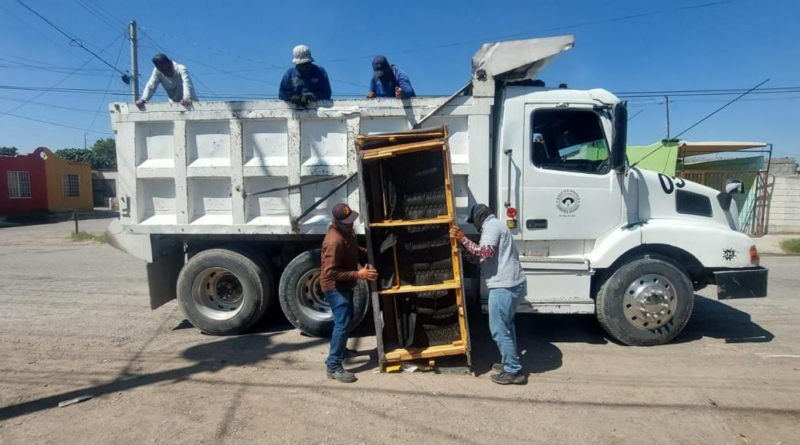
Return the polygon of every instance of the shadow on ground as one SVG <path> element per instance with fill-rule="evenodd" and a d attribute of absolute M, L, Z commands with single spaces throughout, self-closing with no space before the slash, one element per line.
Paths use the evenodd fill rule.
<path fill-rule="evenodd" d="M 88 394 L 97 397 L 110 393 L 124 391 L 168 381 L 177 382 L 204 372 L 218 372 L 228 367 L 238 367 L 255 364 L 275 354 L 326 345 L 328 338 L 309 338 L 301 343 L 275 343 L 272 338 L 293 327 L 273 310 L 273 315 L 259 325 L 249 334 L 231 337 L 209 337 L 207 343 L 191 347 L 183 352 L 182 357 L 192 363 L 188 366 L 145 374 L 136 374 L 129 371 L 140 357 L 135 353 L 128 365 L 116 378 L 106 383 L 61 393 L 0 408 L 0 421 L 6 420 L 56 407 L 59 402 Z M 522 364 L 527 373 L 544 373 L 562 367 L 562 352 L 554 343 L 575 342 L 602 345 L 610 341 L 593 316 L 520 314 L 517 318 L 517 335 Z M 698 296 L 695 303 L 695 311 L 685 330 L 674 342 L 681 343 L 694 341 L 707 337 L 722 339 L 729 343 L 770 342 L 775 336 L 752 321 L 748 314 L 718 301 Z M 489 333 L 487 316 L 483 314 L 470 314 L 473 368 L 477 376 L 490 371 L 492 363 L 499 361 L 497 349 Z M 362 372 L 377 368 L 377 351 L 357 348 L 358 359 L 367 358 L 353 371 Z M 358 340 L 374 335 L 373 318 L 369 315 L 351 337 Z M 734 411 L 800 414 L 799 410 L 775 410 L 751 408 L 730 408 Z M 189 322 L 182 321 L 170 330 L 191 328 Z M 572 404 L 587 407 L 604 405 L 590 402 L 577 402 Z M 685 405 L 663 405 L 673 408 L 704 408 Z M 371 389 L 378 392 L 399 393 L 404 391 Z M 564 405 L 568 403 L 543 400 L 539 402 Z M 487 399 L 508 401 L 503 398 L 483 398 Z M 654 407 L 645 404 L 627 406 Z M 306 387 L 298 384 L 282 386 Z M 270 387 L 270 383 L 256 385 Z M 334 387 L 344 391 L 346 387 Z"/>
<path fill-rule="evenodd" d="M 749 314 L 730 306 L 724 302 L 696 295 L 693 313 L 687 325 L 679 336 L 672 343 L 684 343 L 699 340 L 706 337 L 725 340 L 726 343 L 767 343 L 772 341 L 775 337 L 772 333 L 753 321 Z"/>

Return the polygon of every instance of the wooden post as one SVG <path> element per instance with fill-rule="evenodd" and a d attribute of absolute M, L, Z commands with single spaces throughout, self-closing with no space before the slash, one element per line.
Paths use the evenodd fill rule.
<path fill-rule="evenodd" d="M 73 213 L 73 218 L 75 226 L 75 234 L 77 234 L 79 233 L 79 229 L 78 216 L 77 210 L 74 210 Z"/>

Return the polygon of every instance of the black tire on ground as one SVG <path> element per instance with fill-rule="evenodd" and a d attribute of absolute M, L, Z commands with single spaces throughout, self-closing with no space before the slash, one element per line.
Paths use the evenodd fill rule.
<path fill-rule="evenodd" d="M 252 259 L 246 252 L 224 249 L 209 249 L 194 256 L 185 264 L 179 275 L 177 285 L 177 293 L 179 304 L 186 318 L 196 327 L 206 334 L 217 335 L 232 335 L 241 333 L 255 324 L 267 311 L 272 305 L 274 300 L 271 268 L 257 259 Z"/>
<path fill-rule="evenodd" d="M 333 318 L 326 300 L 319 287 L 319 273 L 321 269 L 321 249 L 315 249 L 303 253 L 294 258 L 286 267 L 281 276 L 279 288 L 279 301 L 284 314 L 289 322 L 305 334 L 320 337 L 329 337 L 333 329 Z M 359 282 L 355 289 L 353 297 L 354 305 L 353 318 L 349 327 L 350 332 L 364 320 L 369 308 L 369 291 L 365 283 Z"/>
<path fill-rule="evenodd" d="M 597 295 L 596 310 L 598 320 L 608 334 L 622 343 L 633 346 L 649 346 L 665 344 L 677 336 L 688 322 L 694 305 L 694 291 L 689 277 L 681 267 L 667 258 L 657 257 L 648 257 L 634 260 L 620 267 L 605 281 Z M 636 325 L 637 314 L 627 307 L 625 297 L 626 293 L 635 294 L 632 288 L 640 278 L 649 277 L 657 282 L 653 276 L 665 277 L 671 285 L 671 295 L 677 300 L 669 311 L 670 318 L 663 323 L 651 321 L 649 329 Z M 649 319 L 639 319 L 638 323 L 642 323 Z"/>

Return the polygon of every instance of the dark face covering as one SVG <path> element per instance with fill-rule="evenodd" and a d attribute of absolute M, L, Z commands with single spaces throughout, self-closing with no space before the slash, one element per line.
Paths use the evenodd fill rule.
<path fill-rule="evenodd" d="M 305 63 L 296 65 L 297 72 L 302 76 L 305 76 L 311 72 L 311 63 Z"/>
<path fill-rule="evenodd" d="M 354 233 L 354 224 L 352 223 L 348 224 L 338 220 L 334 218 L 332 223 L 337 230 L 338 230 L 343 234 L 347 234 Z"/>
<path fill-rule="evenodd" d="M 479 232 L 482 232 L 482 227 L 487 218 L 492 215 L 491 210 L 486 207 L 483 207 L 476 212 L 473 219 L 473 223 L 476 228 Z"/>

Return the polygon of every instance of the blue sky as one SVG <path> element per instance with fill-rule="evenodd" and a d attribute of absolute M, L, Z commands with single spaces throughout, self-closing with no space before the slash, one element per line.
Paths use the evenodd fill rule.
<path fill-rule="evenodd" d="M 800 86 L 800 29 L 795 22 L 800 15 L 800 2 L 788 0 L 739 0 L 706 7 L 673 11 L 679 8 L 714 3 L 719 0 L 599 1 L 584 0 L 510 1 L 404 1 L 384 9 L 381 2 L 353 1 L 308 1 L 300 2 L 210 1 L 22 0 L 93 50 L 104 49 L 102 57 L 124 71 L 129 69 L 130 51 L 121 21 L 137 20 L 140 26 L 141 89 L 153 68 L 150 59 L 161 48 L 190 69 L 202 101 L 213 94 L 236 97 L 273 97 L 284 70 L 291 65 L 291 47 L 302 43 L 310 46 L 319 64 L 327 68 L 335 95 L 363 95 L 367 90 L 373 54 L 384 54 L 407 73 L 419 95 L 449 95 L 469 79 L 471 56 L 481 43 L 512 35 L 522 38 L 574 33 L 577 47 L 558 58 L 540 77 L 552 86 L 565 81 L 572 88 L 605 88 L 613 92 L 749 88 L 770 77 L 767 88 Z M 23 153 L 44 145 L 50 148 L 82 147 L 88 129 L 88 143 L 111 132 L 106 102 L 127 100 L 126 96 L 102 96 L 108 85 L 112 94 L 129 90 L 109 68 L 95 59 L 64 81 L 65 76 L 92 57 L 13 0 L 1 0 L 0 9 L 0 111 L 8 112 L 41 92 L 5 89 L 1 86 L 47 88 L 63 80 L 57 88 L 101 90 L 99 94 L 48 92 L 12 113 L 78 128 L 72 130 L 0 114 L 0 146 L 18 146 Z M 682 137 L 687 140 L 740 140 L 773 142 L 776 155 L 800 157 L 800 93 L 746 97 Z M 647 145 L 665 136 L 664 99 L 638 99 L 630 102 L 630 116 L 641 111 L 630 123 L 629 143 Z M 732 98 L 730 96 L 676 98 L 670 103 L 673 136 Z M 647 13 L 655 14 L 615 21 L 609 19 Z M 551 29 L 579 24 L 565 31 Z M 113 18 L 96 8 L 99 3 Z"/>

